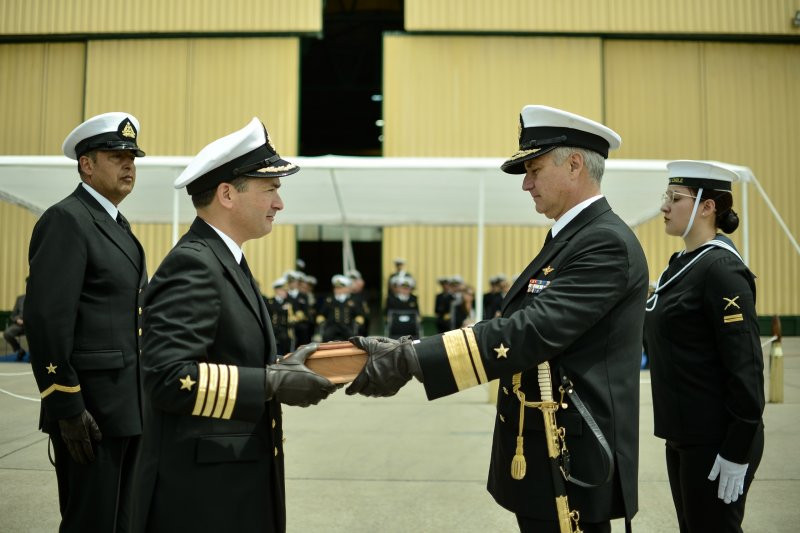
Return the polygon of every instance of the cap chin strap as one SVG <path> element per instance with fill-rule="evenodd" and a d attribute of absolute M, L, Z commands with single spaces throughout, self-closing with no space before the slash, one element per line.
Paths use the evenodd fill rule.
<path fill-rule="evenodd" d="M 685 238 L 688 234 L 692 227 L 701 198 L 703 191 L 702 186 L 698 191 L 688 225 L 680 238 Z"/>

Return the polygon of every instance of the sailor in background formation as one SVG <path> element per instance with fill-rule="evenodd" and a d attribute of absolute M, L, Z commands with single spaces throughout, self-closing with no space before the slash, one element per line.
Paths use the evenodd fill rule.
<path fill-rule="evenodd" d="M 503 274 L 498 274 L 489 278 L 490 287 L 490 291 L 483 295 L 483 319 L 489 319 L 500 315 L 501 304 L 508 289 L 507 277 Z"/>
<path fill-rule="evenodd" d="M 288 283 L 285 277 L 281 277 L 274 281 L 272 285 L 275 296 L 266 299 L 267 308 L 270 315 L 277 346 L 277 355 L 284 355 L 293 351 L 295 347 L 295 337 L 294 326 L 295 318 L 292 304 L 288 298 L 288 291 L 287 287 Z"/>
<path fill-rule="evenodd" d="M 294 313 L 294 328 L 296 339 L 296 345 L 300 346 L 311 342 L 314 331 L 315 310 L 313 305 L 309 302 L 309 294 L 301 289 L 301 285 L 304 281 L 305 276 L 302 272 L 295 270 L 289 270 L 283 275 L 287 280 L 287 285 L 288 299 L 292 306 Z"/>
<path fill-rule="evenodd" d="M 320 307 L 317 320 L 323 342 L 338 340 L 346 340 L 357 334 L 358 328 L 364 324 L 365 319 L 362 305 L 356 302 L 350 295 L 350 289 L 352 282 L 350 278 L 341 274 L 337 274 L 332 277 L 333 294 L 326 297 Z"/>
<path fill-rule="evenodd" d="M 409 276 L 397 276 L 393 278 L 393 292 L 387 296 L 386 307 L 386 314 L 387 336 L 396 339 L 406 335 L 416 338 L 420 338 L 420 328 L 421 318 L 417 298 L 412 292 L 416 285 L 413 279 Z"/>

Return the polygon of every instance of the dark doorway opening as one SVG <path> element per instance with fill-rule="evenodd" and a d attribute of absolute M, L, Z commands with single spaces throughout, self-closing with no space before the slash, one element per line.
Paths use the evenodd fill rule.
<path fill-rule="evenodd" d="M 297 257 L 303 259 L 306 265 L 305 273 L 316 277 L 318 281 L 316 292 L 317 298 L 323 298 L 332 293 L 331 279 L 333 275 L 342 273 L 342 241 L 333 241 L 312 240 L 298 242 Z M 353 253 L 357 267 L 365 282 L 364 292 L 370 309 L 370 333 L 380 334 L 381 330 L 381 263 L 382 243 L 378 241 L 357 241 L 352 243 Z"/>
<path fill-rule="evenodd" d="M 327 0 L 325 4 L 323 19 L 323 35 L 322 39 L 306 38 L 301 41 L 301 82 L 299 155 L 312 156 L 329 154 L 373 156 L 382 156 L 382 36 L 385 31 L 403 31 L 403 0 Z"/>

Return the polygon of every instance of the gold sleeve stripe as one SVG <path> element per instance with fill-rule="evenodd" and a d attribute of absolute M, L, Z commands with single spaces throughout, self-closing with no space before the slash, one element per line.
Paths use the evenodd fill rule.
<path fill-rule="evenodd" d="M 730 323 L 734 322 L 743 321 L 743 316 L 740 312 L 739 314 L 727 315 L 724 316 L 724 323 Z"/>
<path fill-rule="evenodd" d="M 219 381 L 219 372 L 217 364 L 209 363 L 209 375 L 207 396 L 205 405 L 202 412 L 202 416 L 210 417 L 214 408 Z"/>
<path fill-rule="evenodd" d="M 40 393 L 42 399 L 57 391 L 68 393 L 76 393 L 81 391 L 80 385 L 72 386 L 68 386 L 53 384 L 49 387 Z"/>
<path fill-rule="evenodd" d="M 469 328 L 463 328 L 462 330 L 466 339 L 468 348 L 472 359 L 472 363 L 480 384 L 488 381 L 485 369 L 482 360 L 475 335 L 473 330 L 470 326 Z"/>
<path fill-rule="evenodd" d="M 224 419 L 230 419 L 235 405 L 238 389 L 238 381 L 239 379 L 237 366 L 229 366 L 229 382 L 227 394 L 227 401 L 222 417 Z"/>
<path fill-rule="evenodd" d="M 207 363 L 198 363 L 198 384 L 196 402 L 192 414 L 194 416 L 200 415 L 206 398 L 208 385 L 208 367 Z"/>
<path fill-rule="evenodd" d="M 217 392 L 215 408 L 211 416 L 215 418 L 221 418 L 225 406 L 228 386 L 228 365 L 219 365 L 219 386 Z"/>
<path fill-rule="evenodd" d="M 479 384 L 471 359 L 465 336 L 460 330 L 455 330 L 444 333 L 443 340 L 451 370 L 458 389 L 461 390 L 475 386 Z"/>

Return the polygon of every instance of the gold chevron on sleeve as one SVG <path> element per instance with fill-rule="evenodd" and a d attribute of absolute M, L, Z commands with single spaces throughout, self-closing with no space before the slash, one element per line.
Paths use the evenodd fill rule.
<path fill-rule="evenodd" d="M 217 364 L 209 363 L 209 374 L 207 395 L 205 405 L 201 414 L 203 416 L 210 417 L 213 411 L 216 399 L 219 382 L 219 370 Z"/>
<path fill-rule="evenodd" d="M 743 321 L 743 316 L 742 312 L 737 314 L 725 315 L 723 317 L 724 323 L 730 323 L 734 322 Z"/>
<path fill-rule="evenodd" d="M 208 388 L 208 363 L 198 363 L 198 379 L 197 396 L 192 415 L 196 416 L 201 414 L 202 409 L 205 402 Z"/>
<path fill-rule="evenodd" d="M 215 407 L 211 416 L 215 418 L 221 418 L 226 402 L 229 377 L 229 369 L 228 365 L 219 364 L 219 385 L 217 391 Z"/>
<path fill-rule="evenodd" d="M 229 366 L 229 382 L 227 392 L 227 401 L 222 416 L 223 419 L 230 419 L 235 405 L 237 396 L 239 379 L 237 366 Z"/>
<path fill-rule="evenodd" d="M 477 342 L 471 328 L 465 328 L 447 332 L 442 336 L 451 370 L 457 386 L 458 390 L 469 388 L 486 381 L 486 375 L 477 348 Z M 475 350 L 475 355 L 470 354 L 471 350 Z M 474 365 L 477 358 L 478 365 Z"/>
<path fill-rule="evenodd" d="M 57 384 L 53 384 L 41 392 L 41 398 L 43 399 L 51 394 L 56 391 L 68 393 L 75 393 L 80 392 L 81 388 L 80 385 L 72 386 L 66 386 Z"/>

